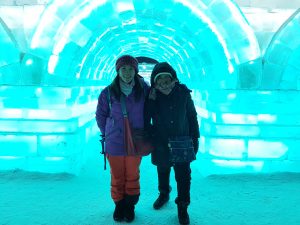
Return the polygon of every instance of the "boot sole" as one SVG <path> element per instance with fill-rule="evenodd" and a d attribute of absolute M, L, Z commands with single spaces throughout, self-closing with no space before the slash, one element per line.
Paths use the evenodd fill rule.
<path fill-rule="evenodd" d="M 167 201 L 162 205 L 158 207 L 155 207 L 153 204 L 153 208 L 156 210 L 158 210 L 164 207 L 169 201 L 170 200 Z"/>

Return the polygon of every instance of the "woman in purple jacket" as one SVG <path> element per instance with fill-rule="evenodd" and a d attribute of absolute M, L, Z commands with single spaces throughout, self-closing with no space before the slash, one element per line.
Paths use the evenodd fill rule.
<path fill-rule="evenodd" d="M 124 55 L 116 60 L 116 69 L 117 75 L 110 85 L 105 88 L 99 95 L 96 116 L 97 123 L 102 134 L 105 135 L 105 152 L 110 165 L 111 175 L 111 194 L 112 198 L 115 203 L 115 209 L 113 215 L 114 221 L 123 221 L 130 222 L 134 220 L 135 215 L 134 208 L 139 199 L 140 191 L 139 172 L 139 168 L 141 160 L 141 156 L 128 156 L 124 144 L 124 118 L 120 101 L 121 95 L 124 97 L 129 121 L 132 128 L 144 128 L 144 110 L 145 94 L 149 88 L 141 76 L 138 75 L 138 63 L 137 59 L 129 55 Z"/>

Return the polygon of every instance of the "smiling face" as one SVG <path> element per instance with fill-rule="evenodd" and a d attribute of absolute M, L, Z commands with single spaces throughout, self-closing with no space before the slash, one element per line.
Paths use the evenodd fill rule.
<path fill-rule="evenodd" d="M 174 87 L 175 85 L 175 83 L 173 79 L 168 75 L 162 75 L 156 80 L 155 84 L 155 88 L 162 93 L 166 95 L 170 94 L 170 93 Z"/>
<path fill-rule="evenodd" d="M 132 66 L 128 65 L 123 65 L 125 66 L 120 67 L 119 72 L 118 70 L 119 75 L 123 82 L 127 83 L 131 83 L 131 82 L 133 79 L 135 75 L 135 70 Z"/>

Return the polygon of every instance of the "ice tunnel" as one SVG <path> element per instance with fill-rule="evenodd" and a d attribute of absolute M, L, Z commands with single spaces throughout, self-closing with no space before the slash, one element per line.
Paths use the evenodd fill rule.
<path fill-rule="evenodd" d="M 274 36 L 271 42 L 268 47 L 264 57 L 264 76 L 262 82 L 262 87 L 268 89 L 296 90 L 299 90 L 300 74 L 300 42 L 299 38 L 300 34 L 300 9 L 298 9 L 282 26 L 279 30 Z"/>
<path fill-rule="evenodd" d="M 254 33 L 239 7 L 231 0 L 207 0 L 201 1 L 189 0 L 71 0 L 52 0 L 44 7 L 33 10 L 24 6 L 19 20 L 13 19 L 14 10 L 1 11 L 0 38 L 0 81 L 1 85 L 0 118 L 0 169 L 20 169 L 32 171 L 78 173 L 86 158 L 91 147 L 91 140 L 98 135 L 94 115 L 98 96 L 102 88 L 110 82 L 115 75 L 114 64 L 116 58 L 123 54 L 131 54 L 137 57 L 144 57 L 159 61 L 169 61 L 176 69 L 180 80 L 191 88 L 199 117 L 201 137 L 198 158 L 194 165 L 204 174 L 250 172 L 299 171 L 300 153 L 296 152 L 299 145 L 299 109 L 294 108 L 299 102 L 299 53 L 299 40 L 297 36 L 299 32 L 299 12 L 294 14 L 278 32 L 263 57 Z M 153 65 L 140 62 L 140 71 L 147 79 Z M 295 37 L 293 43 L 285 43 L 285 36 Z M 282 58 L 276 56 L 285 48 Z"/>

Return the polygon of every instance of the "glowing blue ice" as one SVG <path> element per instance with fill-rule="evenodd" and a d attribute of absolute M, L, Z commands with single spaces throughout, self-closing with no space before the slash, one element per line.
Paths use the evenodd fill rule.
<path fill-rule="evenodd" d="M 0 169 L 21 169 L 48 172 L 64 172 L 77 173 L 90 149 L 88 144 L 95 135 L 96 126 L 94 116 L 98 95 L 101 89 L 110 82 L 115 75 L 114 63 L 117 57 L 125 53 L 152 58 L 159 61 L 168 61 L 175 67 L 180 80 L 192 89 L 201 127 L 200 149 L 196 165 L 205 173 L 295 171 L 299 171 L 298 160 L 300 159 L 299 142 L 300 110 L 296 106 L 300 104 L 299 90 L 300 84 L 299 9 L 277 33 L 263 56 L 253 31 L 237 6 L 231 0 L 163 0 L 144 1 L 140 0 L 53 0 L 46 8 L 38 11 L 27 5 L 23 13 L 37 16 L 25 16 L 25 23 L 15 23 L 10 15 L 14 11 L 14 7 L 7 7 L 9 13 L 1 15 L 0 34 Z M 149 78 L 149 74 L 143 70 L 144 66 L 140 65 L 141 74 Z M 18 25 L 25 33 L 13 30 Z"/>
<path fill-rule="evenodd" d="M 300 90 L 300 48 L 299 50 L 300 42 L 299 36 L 300 34 L 300 26 L 299 22 L 300 16 L 300 9 L 298 9 L 291 17 L 281 28 L 274 36 L 271 42 L 266 51 L 264 58 L 265 63 L 264 66 L 264 74 L 262 82 L 262 88 L 274 89 L 291 90 Z"/>

